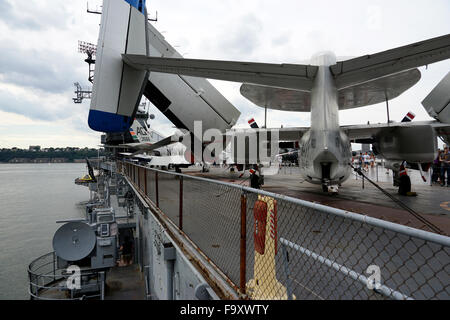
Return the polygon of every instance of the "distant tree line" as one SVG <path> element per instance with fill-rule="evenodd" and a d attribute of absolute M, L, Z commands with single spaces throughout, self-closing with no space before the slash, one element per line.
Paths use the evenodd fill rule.
<path fill-rule="evenodd" d="M 74 160 L 89 158 L 94 158 L 99 155 L 103 157 L 104 153 L 103 149 L 100 150 L 100 154 L 96 149 L 78 149 L 73 148 L 59 149 L 50 148 L 43 151 L 34 151 L 19 149 L 0 149 L 0 162 L 5 163 L 11 162 L 15 159 L 27 159 L 31 160 L 40 159 L 65 159 L 65 162 L 74 162 Z"/>

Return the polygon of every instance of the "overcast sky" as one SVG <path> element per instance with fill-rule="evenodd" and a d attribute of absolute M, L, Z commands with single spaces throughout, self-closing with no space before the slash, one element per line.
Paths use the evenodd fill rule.
<path fill-rule="evenodd" d="M 350 57 L 371 54 L 450 33 L 450 0 L 406 1 L 316 0 L 312 1 L 234 0 L 147 0 L 148 13 L 153 17 L 158 10 L 158 21 L 154 24 L 180 53 L 189 58 L 235 60 L 281 63 L 304 63 L 317 51 L 332 50 L 337 56 Z M 0 0 L 0 147 L 26 147 L 30 145 L 96 147 L 99 143 L 100 134 L 90 130 L 87 125 L 89 101 L 79 105 L 72 103 L 74 81 L 87 87 L 87 66 L 83 61 L 85 57 L 77 52 L 77 40 L 97 43 L 100 15 L 86 14 L 86 0 L 61 1 L 55 0 Z M 450 69 L 450 60 L 422 68 L 422 81 L 391 103 L 391 119 L 401 120 L 408 111 L 413 111 L 419 120 L 430 119 L 420 103 Z M 248 119 L 253 116 L 261 125 L 264 121 L 264 112 L 239 95 L 239 84 L 217 81 L 211 81 L 242 113 L 238 126 L 245 127 Z M 387 121 L 384 104 L 340 112 L 341 124 L 361 124 Z M 309 114 L 269 111 L 268 127 L 291 126 L 308 126 Z M 172 134 L 172 125 L 156 109 L 152 108 L 157 117 L 151 124 L 164 135 Z M 91 9 L 101 5 L 101 1 L 90 0 Z"/>

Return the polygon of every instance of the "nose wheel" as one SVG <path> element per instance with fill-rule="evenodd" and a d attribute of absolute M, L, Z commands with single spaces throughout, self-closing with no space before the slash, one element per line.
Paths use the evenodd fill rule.
<path fill-rule="evenodd" d="M 332 195 L 335 195 L 339 193 L 339 186 L 337 185 L 332 185 L 322 184 L 322 189 L 324 193 L 328 193 Z"/>

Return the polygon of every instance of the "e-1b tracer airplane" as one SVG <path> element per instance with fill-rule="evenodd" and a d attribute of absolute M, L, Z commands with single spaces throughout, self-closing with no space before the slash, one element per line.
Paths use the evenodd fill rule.
<path fill-rule="evenodd" d="M 215 128 L 224 132 L 233 127 L 241 113 L 208 83 L 205 78 L 244 83 L 240 90 L 242 95 L 258 106 L 287 111 L 311 112 L 311 126 L 307 128 L 292 128 L 278 129 L 280 141 L 299 141 L 299 162 L 304 179 L 311 183 L 322 185 L 325 190 L 334 190 L 350 177 L 351 142 L 373 144 L 380 156 L 392 161 L 405 161 L 416 164 L 429 163 L 435 159 L 437 147 L 437 134 L 449 142 L 450 109 L 446 103 L 439 114 L 438 121 L 430 121 L 349 126 L 341 126 L 339 120 L 339 110 L 357 108 L 392 100 L 416 84 L 422 78 L 418 67 L 450 58 L 450 34 L 382 52 L 340 62 L 332 52 L 324 52 L 313 56 L 309 65 L 295 64 L 278 64 L 190 59 L 184 59 L 170 46 L 147 20 L 145 0 L 104 0 L 89 121 L 90 127 L 94 130 L 105 132 L 128 130 L 142 96 L 146 96 L 179 128 L 194 132 L 194 121 L 203 121 L 203 130 Z M 161 141 L 149 150 L 180 141 L 178 134 Z M 435 110 L 440 106 L 431 105 Z"/>

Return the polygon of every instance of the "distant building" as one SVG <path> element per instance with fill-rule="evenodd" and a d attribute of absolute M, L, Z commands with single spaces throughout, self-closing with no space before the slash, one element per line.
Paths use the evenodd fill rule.
<path fill-rule="evenodd" d="M 30 146 L 29 149 L 29 151 L 36 152 L 42 151 L 41 150 L 41 146 Z"/>

